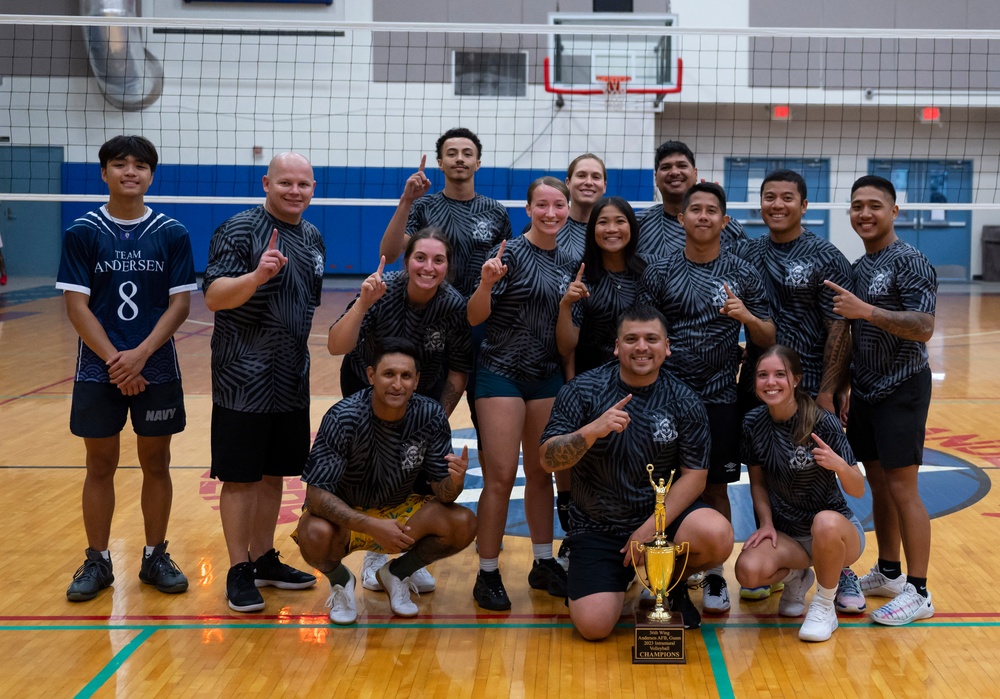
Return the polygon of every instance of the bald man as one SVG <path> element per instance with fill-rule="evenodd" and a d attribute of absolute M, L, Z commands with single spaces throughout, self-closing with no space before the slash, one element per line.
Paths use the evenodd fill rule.
<path fill-rule="evenodd" d="M 315 308 L 320 302 L 326 250 L 319 230 L 302 218 L 316 188 L 312 168 L 307 158 L 294 152 L 275 155 L 262 182 L 266 197 L 263 205 L 238 214 L 223 223 L 212 236 L 203 287 L 207 307 L 216 313 L 212 345 L 212 372 L 213 394 L 211 475 L 223 483 L 219 508 L 230 561 L 226 590 L 229 607 L 240 612 L 262 611 L 265 602 L 257 588 L 271 586 L 287 589 L 303 589 L 315 585 L 316 577 L 283 564 L 274 548 L 274 534 L 282 497 L 283 477 L 301 475 L 310 447 L 308 338 Z"/>

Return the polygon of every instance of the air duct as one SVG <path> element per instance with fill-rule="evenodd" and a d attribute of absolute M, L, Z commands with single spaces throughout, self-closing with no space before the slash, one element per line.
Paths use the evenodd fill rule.
<path fill-rule="evenodd" d="M 83 26 L 84 38 L 92 71 L 105 98 L 110 104 L 124 111 L 139 111 L 155 103 L 162 93 L 163 73 L 161 62 L 145 47 L 141 28 L 134 26 L 101 26 Z M 136 0 L 80 0 L 80 15 L 86 17 L 136 17 Z"/>

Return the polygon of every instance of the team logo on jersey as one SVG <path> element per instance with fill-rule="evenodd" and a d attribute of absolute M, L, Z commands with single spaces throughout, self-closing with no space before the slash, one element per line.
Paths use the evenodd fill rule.
<path fill-rule="evenodd" d="M 871 296 L 881 296 L 887 294 L 891 285 L 892 279 L 891 275 L 884 272 L 880 272 L 871 279 L 868 291 Z"/>
<path fill-rule="evenodd" d="M 800 471 L 812 468 L 815 462 L 811 448 L 806 446 L 797 445 L 790 459 L 790 468 L 794 471 Z"/>
<path fill-rule="evenodd" d="M 670 415 L 663 416 L 653 415 L 653 438 L 655 443 L 662 444 L 668 444 L 676 441 L 678 434 L 677 430 Z"/>
<path fill-rule="evenodd" d="M 559 290 L 558 292 L 560 297 L 565 294 L 571 281 L 571 277 L 567 274 L 563 274 L 559 286 Z"/>
<path fill-rule="evenodd" d="M 719 280 L 713 296 L 712 303 L 716 308 L 722 308 L 725 304 L 728 298 L 725 286 L 728 285 L 735 295 L 739 295 L 735 285 L 724 280 Z"/>
<path fill-rule="evenodd" d="M 800 262 L 796 262 L 788 265 L 786 269 L 786 275 L 785 282 L 788 286 L 797 287 L 802 287 L 807 285 L 811 276 L 812 270 L 812 265 Z"/>
<path fill-rule="evenodd" d="M 435 329 L 425 335 L 424 341 L 425 349 L 431 351 L 443 351 L 445 348 L 445 342 L 443 334 L 438 330 Z"/>
<path fill-rule="evenodd" d="M 317 252 L 314 255 L 314 274 L 321 277 L 324 273 L 324 266 L 325 262 L 323 256 Z"/>
<path fill-rule="evenodd" d="M 426 448 L 422 441 L 414 443 L 408 443 L 403 445 L 403 457 L 401 467 L 402 471 L 412 471 L 419 467 L 423 462 Z"/>
<path fill-rule="evenodd" d="M 491 222 L 487 219 L 476 220 L 472 233 L 473 238 L 478 241 L 487 242 L 492 239 L 493 227 Z"/>

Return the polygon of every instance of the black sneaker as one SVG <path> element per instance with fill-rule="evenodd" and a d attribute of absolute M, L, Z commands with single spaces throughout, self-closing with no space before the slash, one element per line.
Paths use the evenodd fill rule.
<path fill-rule="evenodd" d="M 71 601 L 86 601 L 95 598 L 100 590 L 107 588 L 113 583 L 114 579 L 112 561 L 104 559 L 100 552 L 87 548 L 85 561 L 75 573 L 72 581 L 66 592 L 67 599 Z"/>
<path fill-rule="evenodd" d="M 159 591 L 170 594 L 182 593 L 188 589 L 188 581 L 177 565 L 170 559 L 170 554 L 166 552 L 167 541 L 155 546 L 152 553 L 148 556 L 143 555 L 139 575 L 139 579 L 146 584 L 155 585 Z"/>
<path fill-rule="evenodd" d="M 560 545 L 556 559 L 565 570 L 568 570 L 569 559 L 571 548 L 567 539 L 564 539 Z"/>
<path fill-rule="evenodd" d="M 226 593 L 229 607 L 235 611 L 242 612 L 250 612 L 264 610 L 264 601 L 254 583 L 254 565 L 249 562 L 244 562 L 230 568 L 227 576 Z"/>
<path fill-rule="evenodd" d="M 701 621 L 701 615 L 690 599 L 687 586 L 683 584 L 678 584 L 668 595 L 669 606 L 671 611 L 680 613 L 682 618 L 685 629 L 696 629 L 700 627 Z"/>
<path fill-rule="evenodd" d="M 511 603 L 503 584 L 499 570 L 487 572 L 480 570 L 477 576 L 473 592 L 474 599 L 481 608 L 493 611 L 504 611 L 511 609 Z"/>
<path fill-rule="evenodd" d="M 565 570 L 553 557 L 534 561 L 528 576 L 529 586 L 534 589 L 547 590 L 550 595 L 564 598 L 567 594 L 567 574 Z"/>
<path fill-rule="evenodd" d="M 273 548 L 254 562 L 254 584 L 258 587 L 272 586 L 283 589 L 304 589 L 314 586 L 317 580 L 314 575 L 298 570 L 280 561 L 280 553 Z"/>

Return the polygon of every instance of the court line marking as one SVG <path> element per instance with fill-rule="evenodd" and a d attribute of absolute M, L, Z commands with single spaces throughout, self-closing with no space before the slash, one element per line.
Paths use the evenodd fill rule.
<path fill-rule="evenodd" d="M 720 699 L 734 699 L 735 696 L 725 659 L 717 634 L 718 628 L 725 628 L 712 625 L 701 627 L 707 631 L 702 633 L 703 641 L 706 647 L 709 661 L 718 694 Z"/>
<path fill-rule="evenodd" d="M 115 675 L 120 667 L 133 655 L 135 651 L 159 629 L 152 627 L 147 627 L 112 657 L 110 661 L 75 695 L 75 699 L 88 699 L 94 695 L 111 677 Z"/>

